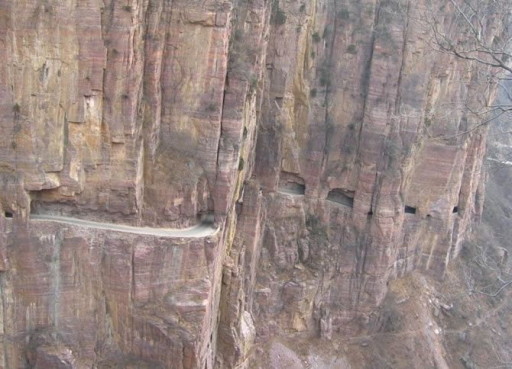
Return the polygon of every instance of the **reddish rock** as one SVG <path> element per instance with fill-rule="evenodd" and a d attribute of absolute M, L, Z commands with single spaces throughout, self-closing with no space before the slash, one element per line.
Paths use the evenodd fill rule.
<path fill-rule="evenodd" d="M 182 369 L 247 368 L 254 343 L 263 346 L 268 337 L 302 333 L 328 340 L 365 332 L 387 290 L 388 281 L 415 270 L 442 278 L 450 261 L 458 255 L 465 235 L 482 212 L 482 162 L 485 128 L 464 132 L 476 123 L 474 116 L 465 116 L 462 101 L 475 102 L 479 67 L 431 50 L 431 27 L 419 20 L 430 3 L 422 0 L 396 9 L 393 2 L 316 0 L 310 2 L 139 0 L 127 2 L 90 0 L 61 2 L 11 0 L 0 3 L 0 100 L 0 271 L 2 278 L 3 353 L 0 366 L 23 367 L 28 354 L 34 367 L 145 367 Z M 124 224 L 154 229 L 191 227 L 199 224 L 219 230 L 202 237 L 174 237 L 109 229 L 108 225 Z M 30 214 L 51 214 L 105 223 L 107 228 L 32 218 Z M 52 332 L 54 339 L 27 347 L 42 330 Z M 445 22 L 450 25 L 455 16 L 447 10 Z"/>

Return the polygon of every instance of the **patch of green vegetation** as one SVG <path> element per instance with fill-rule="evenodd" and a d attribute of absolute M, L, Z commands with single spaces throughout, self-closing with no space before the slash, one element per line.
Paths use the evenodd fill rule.
<path fill-rule="evenodd" d="M 250 87 L 254 82 L 252 81 L 253 75 L 253 65 L 260 52 L 258 46 L 250 42 L 250 35 L 241 29 L 235 29 L 231 36 L 229 50 L 228 72 L 232 74 L 237 76 L 237 77 L 250 82 Z"/>
<path fill-rule="evenodd" d="M 274 25 L 282 25 L 286 23 L 287 17 L 285 13 L 279 6 L 279 1 L 275 0 L 272 8 L 271 23 Z"/>
<path fill-rule="evenodd" d="M 320 42 L 321 38 L 318 32 L 314 32 L 312 35 L 313 42 L 317 43 Z"/>
<path fill-rule="evenodd" d="M 128 5 L 126 5 L 122 7 L 124 11 L 129 12 L 131 12 L 133 10 L 132 6 Z"/>

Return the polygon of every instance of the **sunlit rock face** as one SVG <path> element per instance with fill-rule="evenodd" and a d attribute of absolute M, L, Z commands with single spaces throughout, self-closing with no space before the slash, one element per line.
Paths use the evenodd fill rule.
<path fill-rule="evenodd" d="M 442 1 L 212 1 L 169 0 L 97 1 L 3 1 L 0 5 L 0 177 L 0 255 L 3 347 L 0 365 L 6 368 L 33 367 L 86 368 L 231 368 L 248 366 L 251 347 L 273 336 L 303 333 L 324 339 L 363 332 L 373 320 L 389 280 L 416 269 L 441 278 L 449 261 L 457 256 L 462 238 L 480 213 L 483 200 L 481 166 L 485 136 L 483 129 L 467 131 L 476 123 L 464 106 L 491 97 L 476 78 L 483 67 L 435 51 L 427 15 L 440 8 Z M 442 11 L 447 30 L 455 17 L 449 6 Z M 130 225 L 123 232 L 113 225 Z M 73 223 L 76 218 L 90 223 Z"/>

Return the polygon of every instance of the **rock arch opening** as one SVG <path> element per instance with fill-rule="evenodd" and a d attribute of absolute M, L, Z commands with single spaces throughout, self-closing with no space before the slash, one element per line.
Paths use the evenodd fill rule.
<path fill-rule="evenodd" d="M 327 198 L 328 201 L 334 202 L 350 208 L 353 208 L 354 200 L 354 192 L 337 188 L 330 191 L 329 192 Z"/>
<path fill-rule="evenodd" d="M 284 193 L 295 195 L 305 195 L 306 189 L 305 183 L 304 179 L 299 176 L 295 174 L 286 172 L 282 172 L 280 176 L 278 191 Z"/>

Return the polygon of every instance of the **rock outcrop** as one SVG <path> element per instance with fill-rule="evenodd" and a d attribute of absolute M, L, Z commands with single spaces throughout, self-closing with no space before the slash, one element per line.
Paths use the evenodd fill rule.
<path fill-rule="evenodd" d="M 111 368 L 241 368 L 250 365 L 253 347 L 273 336 L 303 334 L 330 341 L 335 335 L 358 335 L 380 319 L 377 312 L 390 280 L 416 270 L 441 278 L 449 262 L 458 255 L 464 236 L 481 213 L 483 194 L 481 169 L 485 142 L 485 128 L 473 129 L 475 117 L 467 113 L 466 105 L 493 96 L 477 79 L 483 67 L 434 50 L 428 17 L 442 2 L 393 0 L 231 1 L 150 0 L 24 1 L 7 0 L 0 3 L 0 167 L 0 262 L 2 367 Z M 447 26 L 456 21 L 454 10 L 446 6 L 442 20 Z M 199 224 L 210 232 L 179 234 Z M 132 226 L 122 231 L 116 225 Z"/>

